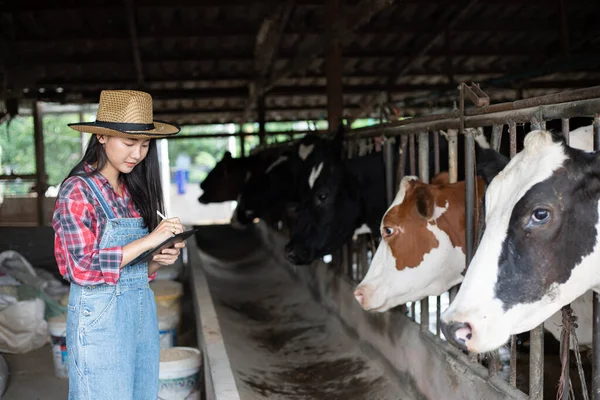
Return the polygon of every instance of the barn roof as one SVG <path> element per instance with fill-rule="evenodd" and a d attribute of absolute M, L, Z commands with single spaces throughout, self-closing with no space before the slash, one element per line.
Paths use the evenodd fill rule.
<path fill-rule="evenodd" d="M 36 99 L 64 103 L 96 103 L 101 89 L 142 88 L 153 94 L 157 117 L 187 124 L 256 120 L 256 93 L 265 88 L 266 120 L 326 119 L 325 32 L 332 19 L 326 19 L 326 0 L 85 0 L 63 0 L 43 1 L 23 0 L 0 3 L 0 70 L 2 98 Z M 599 2 L 578 0 L 346 0 L 333 31 L 341 45 L 344 116 L 378 116 L 373 105 L 388 101 L 399 103 L 402 114 L 414 115 L 453 105 L 458 82 L 480 82 L 492 103 L 600 84 L 600 47 Z"/>

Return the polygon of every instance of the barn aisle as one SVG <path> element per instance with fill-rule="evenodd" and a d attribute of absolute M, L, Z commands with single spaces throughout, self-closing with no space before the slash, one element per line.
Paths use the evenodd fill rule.
<path fill-rule="evenodd" d="M 240 394 L 245 399 L 411 399 L 397 384 L 394 376 L 377 361 L 362 352 L 357 342 L 349 335 L 336 318 L 329 314 L 313 299 L 305 288 L 294 282 L 285 267 L 278 265 L 261 243 L 255 230 L 236 231 L 227 226 L 206 226 L 198 233 L 197 240 L 227 350 Z"/>

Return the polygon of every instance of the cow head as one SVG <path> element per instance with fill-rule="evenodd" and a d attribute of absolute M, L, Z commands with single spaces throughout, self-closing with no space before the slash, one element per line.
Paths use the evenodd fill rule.
<path fill-rule="evenodd" d="M 294 180 L 292 166 L 292 161 L 288 155 L 282 155 L 272 163 L 263 171 L 252 175 L 242 190 L 235 213 L 235 220 L 242 225 L 248 225 L 256 218 L 261 218 L 271 211 L 282 208 L 287 201 L 291 200 L 292 194 L 294 187 Z"/>
<path fill-rule="evenodd" d="M 411 301 L 415 301 L 427 296 L 438 295 L 462 281 L 465 264 L 465 183 L 443 184 L 448 179 L 446 174 L 435 178 L 433 184 L 426 184 L 411 175 L 402 179 L 399 190 L 393 202 L 385 214 L 381 223 L 382 240 L 373 258 L 367 274 L 357 288 L 354 295 L 364 309 L 383 312 L 395 306 Z M 479 181 L 479 198 L 481 198 L 483 182 Z"/>
<path fill-rule="evenodd" d="M 200 185 L 203 193 L 197 200 L 203 204 L 236 200 L 247 178 L 248 171 L 239 167 L 241 161 L 232 157 L 230 152 L 226 151 L 221 159 L 209 173 Z"/>
<path fill-rule="evenodd" d="M 353 174 L 349 172 L 347 166 L 341 159 L 339 153 L 322 151 L 318 154 L 313 154 L 313 165 L 310 170 L 307 181 L 310 190 L 298 209 L 297 223 L 293 228 L 290 241 L 285 248 L 286 259 L 296 264 L 307 264 L 316 258 L 330 253 L 332 249 L 338 248 L 351 236 L 354 229 L 358 226 L 362 211 L 358 184 Z"/>
<path fill-rule="evenodd" d="M 307 199 L 300 205 L 297 222 L 293 229 L 290 241 L 285 249 L 287 259 L 296 264 L 306 264 L 317 258 L 329 253 L 349 239 L 361 216 L 360 199 L 356 183 L 347 172 L 345 166 L 340 163 L 329 163 L 324 161 L 313 167 L 309 179 L 311 190 Z"/>
<path fill-rule="evenodd" d="M 600 181 L 600 162 L 598 155 L 567 147 L 562 135 L 543 131 L 532 131 L 525 138 L 524 147 L 492 181 L 485 196 L 486 206 L 486 229 L 457 296 L 442 317 L 444 335 L 458 347 L 476 352 L 486 352 L 499 347 L 508 340 L 509 335 L 527 331 L 537 326 L 565 305 L 600 283 L 598 246 Z"/>

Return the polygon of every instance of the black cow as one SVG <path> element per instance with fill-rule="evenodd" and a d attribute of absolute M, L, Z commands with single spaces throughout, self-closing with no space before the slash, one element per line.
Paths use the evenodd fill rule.
<path fill-rule="evenodd" d="M 267 153 L 261 153 L 242 158 L 233 158 L 228 150 L 222 158 L 209 173 L 200 186 L 204 193 L 197 200 L 203 204 L 237 200 L 246 182 L 250 179 L 252 175 L 264 170 L 273 160 L 274 155 Z"/>
<path fill-rule="evenodd" d="M 355 230 L 363 224 L 367 224 L 374 234 L 379 234 L 379 223 L 386 209 L 385 172 L 382 152 L 377 152 L 345 161 L 341 159 L 340 151 L 323 149 L 322 154 L 314 154 L 316 158 L 308 178 L 310 190 L 308 197 L 301 204 L 296 225 L 292 229 L 291 238 L 285 249 L 285 255 L 288 260 L 296 264 L 306 264 L 319 257 L 329 254 L 351 238 Z"/>
<path fill-rule="evenodd" d="M 233 215 L 232 222 L 236 227 L 244 226 L 250 224 L 254 218 L 263 218 L 269 216 L 277 218 L 290 206 L 294 208 L 309 192 L 308 178 L 312 167 L 316 161 L 322 157 L 323 152 L 331 151 L 341 153 L 344 130 L 342 125 L 333 140 L 310 134 L 305 136 L 293 146 L 286 151 L 262 171 L 253 173 L 245 185 L 238 200 L 238 205 Z"/>

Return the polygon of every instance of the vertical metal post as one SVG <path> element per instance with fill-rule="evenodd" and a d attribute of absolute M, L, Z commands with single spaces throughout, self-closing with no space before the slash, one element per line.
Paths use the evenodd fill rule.
<path fill-rule="evenodd" d="M 427 131 L 423 133 L 419 133 L 418 142 L 418 149 L 419 153 L 418 155 L 419 177 L 424 183 L 429 183 L 429 135 Z M 429 301 L 428 297 L 421 300 L 421 330 L 427 331 L 429 328 Z"/>
<path fill-rule="evenodd" d="M 246 156 L 245 149 L 245 136 L 243 133 L 242 126 L 244 125 L 240 124 L 238 126 L 238 131 L 240 134 L 239 138 L 240 150 L 240 157 L 243 158 Z"/>
<path fill-rule="evenodd" d="M 571 144 L 570 143 L 570 135 L 569 118 L 562 118 L 561 123 L 563 136 L 565 137 L 567 145 Z"/>
<path fill-rule="evenodd" d="M 564 378 L 561 396 L 561 400 L 569 400 L 570 396 L 570 390 L 571 386 L 569 373 L 570 359 L 570 352 L 569 348 L 571 337 L 570 332 L 567 331 L 565 337 L 565 326 L 563 326 L 561 334 L 561 349 L 560 353 L 561 364 L 563 368 L 567 371 L 563 378 Z M 564 322 L 566 314 L 567 316 L 570 309 L 571 310 L 569 306 L 564 306 L 561 311 L 561 314 Z M 566 338 L 566 349 L 563 345 L 562 340 Z"/>
<path fill-rule="evenodd" d="M 396 192 L 399 188 L 400 182 L 402 178 L 406 175 L 406 167 L 408 147 L 408 136 L 405 134 L 400 137 L 399 155 L 399 159 L 397 169 L 397 174 L 396 179 L 395 186 Z"/>
<path fill-rule="evenodd" d="M 410 171 L 410 175 L 415 175 L 416 173 L 415 148 L 415 134 L 411 133 L 409 136 L 409 153 Z"/>
<path fill-rule="evenodd" d="M 392 141 L 390 138 L 386 138 L 384 143 L 385 157 L 386 188 L 386 197 L 388 205 L 392 203 L 394 196 L 394 187 L 393 166 L 394 156 L 393 152 Z"/>
<path fill-rule="evenodd" d="M 432 132 L 433 136 L 434 156 L 434 175 L 436 175 L 440 173 L 440 165 L 439 144 L 439 132 Z"/>
<path fill-rule="evenodd" d="M 366 235 L 360 235 L 359 238 L 361 238 L 359 245 L 359 250 L 358 267 L 359 265 L 358 272 L 357 281 L 361 281 L 366 274 L 369 266 L 367 250 L 368 243 L 368 239 Z"/>
<path fill-rule="evenodd" d="M 449 155 L 448 153 L 449 161 L 449 183 L 453 183 L 457 182 L 458 178 L 458 150 L 457 135 L 455 130 L 448 130 L 448 141 Z M 449 299 L 451 303 L 453 301 L 458 291 L 458 284 L 449 290 Z"/>
<path fill-rule="evenodd" d="M 543 375 L 544 355 L 543 351 L 544 343 L 544 334 L 543 323 L 537 327 L 530 331 L 530 361 L 529 366 L 530 370 L 529 377 L 529 400 L 543 400 Z"/>
<path fill-rule="evenodd" d="M 517 150 L 516 129 L 516 123 L 514 122 L 509 122 L 509 128 L 510 148 L 510 158 L 512 158 L 517 154 Z"/>
<path fill-rule="evenodd" d="M 454 130 L 448 132 L 449 160 L 449 182 L 453 183 L 457 182 L 458 178 L 458 159 L 457 155 L 458 153 L 458 149 L 457 136 Z"/>
<path fill-rule="evenodd" d="M 516 359 L 517 357 L 516 353 L 517 339 L 514 334 L 511 338 L 511 346 L 510 369 L 511 367 L 510 384 L 514 387 L 516 387 L 516 381 L 517 363 Z M 512 122 L 508 122 L 509 132 L 510 158 L 513 158 L 517 153 L 517 148 L 516 123 Z"/>
<path fill-rule="evenodd" d="M 493 150 L 499 151 L 501 143 L 502 137 L 503 125 L 494 125 L 492 129 L 492 141 L 491 145 Z"/>
<path fill-rule="evenodd" d="M 460 91 L 460 115 L 459 134 L 464 135 L 465 139 L 465 195 L 466 235 L 466 265 L 468 266 L 473 256 L 474 248 L 474 209 L 475 205 L 474 192 L 474 182 L 475 178 L 474 167 L 474 157 L 475 145 L 473 134 L 465 134 L 464 107 L 464 83 Z"/>
<path fill-rule="evenodd" d="M 266 118 L 265 99 L 263 95 L 262 95 L 257 98 L 257 108 L 259 128 L 259 145 L 266 145 L 266 127 L 265 129 Z"/>
<path fill-rule="evenodd" d="M 594 291 L 593 298 L 593 347 L 592 370 L 592 400 L 600 400 L 600 296 Z M 595 116 L 593 124 L 594 140 L 594 150 L 596 151 L 600 150 L 600 114 Z"/>
<path fill-rule="evenodd" d="M 46 224 L 45 217 L 45 194 L 47 187 L 47 181 L 45 165 L 45 158 L 43 134 L 43 114 L 41 102 L 35 101 L 33 107 L 34 134 L 35 148 L 36 176 L 36 185 L 35 185 L 37 196 L 37 218 L 38 226 L 43 226 Z"/>
<path fill-rule="evenodd" d="M 543 380 L 544 358 L 544 332 L 543 323 L 542 323 L 530 332 L 530 367 L 529 398 L 532 400 L 543 400 Z M 531 128 L 537 130 L 545 128 L 545 122 L 538 118 L 534 118 L 531 122 Z"/>

